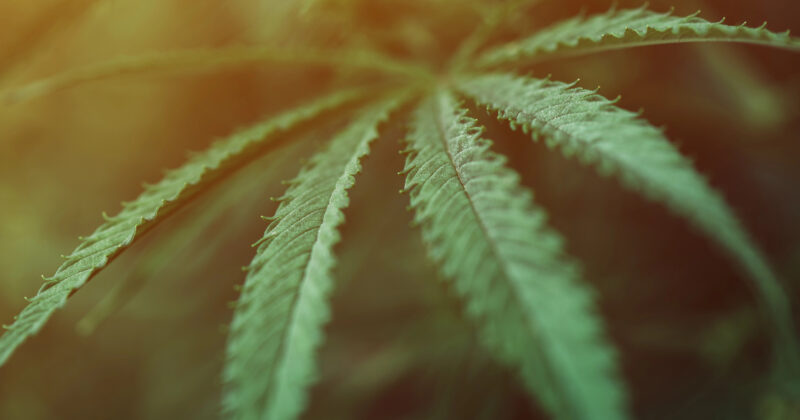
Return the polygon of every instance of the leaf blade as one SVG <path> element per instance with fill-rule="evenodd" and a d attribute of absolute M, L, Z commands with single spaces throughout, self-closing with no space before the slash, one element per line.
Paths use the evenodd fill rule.
<path fill-rule="evenodd" d="M 516 41 L 488 50 L 478 58 L 476 64 L 479 69 L 508 64 L 526 64 L 562 56 L 569 56 L 630 47 L 685 42 L 731 42 L 757 44 L 796 51 L 800 51 L 800 40 L 790 36 L 788 32 L 777 33 L 766 30 L 765 25 L 755 28 L 738 25 L 727 25 L 722 22 L 710 22 L 698 17 L 696 13 L 685 17 L 675 16 L 670 12 L 662 13 L 652 12 L 643 7 L 638 9 L 614 10 L 587 18 L 579 17 L 566 20 L 520 41 Z"/>
<path fill-rule="evenodd" d="M 790 305 L 785 293 L 765 258 L 751 240 L 735 215 L 724 200 L 672 145 L 662 132 L 633 113 L 614 106 L 612 102 L 594 92 L 563 83 L 499 73 L 474 77 L 460 82 L 458 89 L 498 114 L 498 118 L 509 121 L 512 127 L 520 126 L 536 140 L 542 136 L 549 146 L 559 146 L 567 157 L 575 154 L 583 163 L 592 165 L 602 174 L 612 174 L 620 179 L 625 187 L 664 204 L 674 213 L 684 218 L 724 249 L 749 276 L 771 324 L 774 349 L 779 360 L 797 367 L 797 345 L 793 330 Z"/>
<path fill-rule="evenodd" d="M 305 403 L 305 390 L 312 382 L 315 370 L 314 354 L 322 339 L 321 325 L 330 317 L 326 298 L 333 286 L 331 270 L 335 263 L 332 247 L 339 241 L 338 226 L 345 220 L 342 211 L 349 203 L 347 191 L 356 182 L 354 177 L 361 169 L 360 160 L 369 153 L 369 144 L 378 137 L 378 126 L 403 99 L 397 97 L 368 108 L 356 121 L 334 138 L 324 151 L 317 154 L 292 182 L 263 237 L 249 270 L 241 298 L 234 315 L 227 347 L 225 407 L 235 418 L 248 419 L 252 418 L 289 419 L 298 417 Z"/>
<path fill-rule="evenodd" d="M 17 347 L 28 337 L 38 332 L 54 311 L 63 306 L 70 295 L 79 289 L 95 274 L 101 270 L 115 257 L 134 242 L 138 237 L 191 199 L 200 191 L 226 172 L 252 158 L 251 154 L 274 137 L 270 135 L 285 130 L 362 96 L 364 92 L 354 90 L 337 92 L 306 105 L 286 112 L 214 144 L 204 152 L 195 155 L 182 167 L 168 172 L 159 183 L 145 187 L 145 191 L 134 201 L 123 204 L 123 211 L 112 217 L 105 216 L 106 221 L 89 236 L 81 239 L 81 243 L 36 294 L 0 338 L 0 366 L 4 364 Z"/>
<path fill-rule="evenodd" d="M 590 293 L 578 281 L 579 269 L 563 252 L 561 237 L 546 226 L 544 212 L 533 204 L 529 193 L 519 186 L 516 174 L 503 166 L 503 158 L 488 150 L 489 142 L 479 139 L 480 129 L 459 109 L 451 93 L 439 92 L 417 109 L 413 129 L 408 139 L 410 153 L 406 163 L 406 188 L 432 258 L 438 262 L 445 277 L 453 280 L 457 291 L 466 302 L 468 315 L 479 322 L 482 340 L 503 362 L 520 369 L 526 386 L 538 397 L 547 411 L 559 418 L 625 418 L 625 392 L 617 377 L 612 348 L 604 340 L 599 320 L 593 313 Z"/>
<path fill-rule="evenodd" d="M 238 46 L 214 49 L 189 49 L 119 57 L 93 64 L 66 70 L 52 76 L 37 80 L 18 86 L 12 86 L 0 89 L 0 105 L 11 105 L 24 102 L 88 83 L 128 76 L 164 72 L 211 72 L 261 63 L 281 63 L 331 66 L 338 69 L 351 69 L 372 70 L 395 76 L 425 78 L 432 77 L 427 69 L 411 64 L 398 61 L 377 52 L 369 50 L 340 50 L 334 51 L 293 48 L 280 48 L 261 46 Z"/>

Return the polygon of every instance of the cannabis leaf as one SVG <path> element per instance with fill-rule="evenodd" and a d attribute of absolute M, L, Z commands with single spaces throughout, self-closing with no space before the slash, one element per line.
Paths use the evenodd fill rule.
<path fill-rule="evenodd" d="M 145 190 L 136 200 L 123 204 L 123 210 L 113 217 L 105 216 L 106 221 L 89 236 L 81 239 L 81 244 L 70 254 L 52 277 L 45 278 L 45 283 L 37 293 L 0 338 L 0 366 L 4 363 L 13 352 L 27 337 L 38 332 L 53 312 L 63 306 L 69 296 L 82 286 L 111 260 L 130 245 L 139 237 L 178 208 L 184 205 L 209 184 L 254 158 L 275 138 L 275 134 L 312 119 L 324 111 L 334 109 L 365 94 L 363 90 L 342 90 L 277 116 L 233 135 L 226 140 L 217 142 L 204 152 L 195 155 L 183 166 L 169 172 L 159 183 L 146 186 Z"/>
<path fill-rule="evenodd" d="M 604 339 L 600 322 L 593 312 L 591 293 L 578 282 L 579 269 L 563 252 L 561 237 L 546 226 L 544 212 L 533 204 L 529 193 L 520 187 L 516 173 L 504 167 L 504 158 L 490 151 L 490 143 L 480 138 L 481 129 L 458 107 L 452 93 L 440 92 L 429 98 L 417 109 L 409 139 L 406 186 L 410 193 L 412 206 L 433 259 L 437 261 L 446 277 L 454 279 L 456 291 L 466 300 L 468 316 L 480 323 L 483 340 L 501 360 L 519 368 L 526 384 L 542 402 L 543 406 L 558 418 L 590 418 L 607 419 L 624 418 L 625 407 L 623 387 L 617 378 L 613 352 Z"/>
<path fill-rule="evenodd" d="M 671 11 L 666 13 L 656 13 L 643 8 L 618 10 L 613 9 L 604 14 L 593 16 L 589 18 L 577 17 L 564 21 L 524 39 L 516 41 L 488 50 L 477 59 L 476 67 L 489 67 L 512 63 L 517 65 L 550 59 L 563 56 L 639 46 L 683 42 L 710 42 L 719 41 L 757 44 L 800 51 L 800 41 L 790 36 L 788 31 L 783 33 L 775 33 L 765 29 L 766 24 L 756 28 L 745 27 L 745 24 L 735 26 L 717 22 L 710 22 L 698 17 L 699 12 L 686 17 L 674 16 Z"/>
<path fill-rule="evenodd" d="M 369 144 L 378 137 L 377 124 L 387 119 L 390 111 L 399 105 L 397 97 L 364 110 L 359 118 L 332 140 L 325 150 L 315 155 L 291 183 L 260 243 L 258 251 L 249 268 L 243 291 L 232 322 L 227 351 L 228 355 L 225 377 L 229 384 L 225 397 L 225 405 L 235 418 L 248 419 L 268 418 L 272 419 L 295 418 L 305 405 L 305 389 L 314 379 L 315 352 L 322 339 L 321 326 L 329 318 L 327 296 L 333 285 L 330 272 L 335 263 L 332 248 L 340 239 L 337 228 L 345 220 L 342 211 L 350 203 L 346 192 L 355 182 L 355 176 L 361 169 L 360 160 L 369 153 Z"/>
<path fill-rule="evenodd" d="M 576 155 L 584 163 L 594 165 L 601 174 L 612 174 L 620 178 L 625 186 L 667 205 L 672 211 L 684 217 L 720 244 L 736 259 L 752 278 L 774 328 L 775 350 L 791 360 L 796 360 L 796 348 L 788 299 L 764 257 L 753 243 L 725 201 L 672 145 L 661 131 L 630 112 L 614 106 L 612 102 L 594 92 L 560 82 L 503 74 L 488 74 L 466 79 L 457 86 L 478 102 L 497 112 L 500 118 L 509 122 L 512 128 L 520 125 L 525 132 L 530 131 L 535 141 L 541 138 L 550 146 L 559 146 L 566 156 Z"/>
<path fill-rule="evenodd" d="M 346 69 L 373 70 L 406 78 L 430 78 L 426 68 L 415 65 L 396 61 L 379 53 L 367 50 L 333 51 L 240 46 L 216 49 L 177 50 L 140 55 L 124 56 L 63 72 L 54 76 L 34 81 L 24 85 L 0 91 L 0 104 L 13 104 L 30 100 L 82 84 L 117 78 L 128 75 L 135 75 L 162 72 L 186 72 L 217 71 L 228 68 L 234 68 L 256 63 L 283 63 L 317 65 L 332 65 Z"/>
<path fill-rule="evenodd" d="M 720 246 L 749 277 L 769 322 L 777 372 L 800 373 L 800 354 L 789 299 L 769 263 L 720 194 L 669 141 L 661 130 L 595 92 L 565 83 L 490 70 L 588 53 L 655 44 L 717 41 L 756 44 L 800 52 L 800 39 L 765 29 L 707 21 L 695 15 L 683 16 L 649 11 L 645 7 L 572 18 L 506 44 L 484 48 L 505 25 L 517 26 L 537 0 L 479 1 L 410 1 L 401 7 L 395 2 L 371 0 L 305 1 L 285 7 L 297 13 L 298 32 L 335 20 L 352 26 L 317 31 L 284 47 L 279 40 L 214 49 L 193 49 L 120 57 L 1 90 L 0 106 L 8 106 L 91 82 L 152 73 L 214 71 L 259 63 L 279 63 L 321 70 L 309 79 L 329 87 L 333 93 L 284 112 L 213 144 L 144 192 L 86 238 L 47 281 L 0 338 L 0 366 L 26 338 L 37 332 L 71 295 L 146 232 L 224 178 L 235 173 L 253 183 L 270 177 L 269 171 L 252 174 L 243 169 L 250 161 L 284 147 L 295 137 L 331 115 L 343 128 L 324 142 L 289 185 L 256 248 L 230 324 L 224 369 L 224 413 L 238 419 L 295 419 L 306 409 L 309 389 L 318 375 L 317 355 L 331 311 L 328 298 L 335 285 L 336 248 L 356 178 L 376 139 L 396 133 L 379 131 L 393 116 L 410 117 L 410 129 L 398 135 L 405 140 L 404 192 L 408 193 L 415 224 L 421 226 L 422 244 L 464 311 L 464 331 L 472 327 L 483 347 L 482 360 L 495 359 L 519 377 L 524 388 L 550 416 L 560 419 L 623 419 L 630 416 L 628 398 L 613 345 L 607 339 L 591 285 L 584 282 L 579 263 L 566 253 L 561 235 L 549 227 L 545 212 L 483 135 L 484 131 L 460 100 L 471 100 L 506 122 L 604 174 L 618 178 L 624 187 L 666 206 Z M 219 215 L 212 208 L 153 249 L 153 257 L 133 271 L 133 281 L 119 288 L 81 324 L 87 332 L 122 303 L 152 270 L 169 262 L 163 253 L 202 237 Z M 386 378 L 399 378 L 401 371 L 414 365 L 408 353 Z M 472 336 L 464 332 L 445 346 L 466 347 Z M 372 207 L 371 216 L 382 223 L 393 218 Z M 274 97 L 281 100 L 300 91 L 293 85 Z M 239 190 L 218 199 L 238 203 Z M 207 242 L 207 254 L 221 242 Z M 277 161 L 286 160 L 278 153 L 269 156 Z M 473 31 L 459 26 L 472 21 Z M 399 265 L 406 259 L 392 255 Z"/>

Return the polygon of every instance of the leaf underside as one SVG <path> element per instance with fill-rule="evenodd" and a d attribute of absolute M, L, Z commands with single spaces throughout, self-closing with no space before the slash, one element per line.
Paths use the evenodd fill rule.
<path fill-rule="evenodd" d="M 672 12 L 658 13 L 642 8 L 613 11 L 587 18 L 581 17 L 572 18 L 540 31 L 527 38 L 490 49 L 479 57 L 476 62 L 477 67 L 482 68 L 508 64 L 519 64 L 551 59 L 557 57 L 584 54 L 600 51 L 638 46 L 686 42 L 733 42 L 757 44 L 800 51 L 800 40 L 790 36 L 789 32 L 777 33 L 767 30 L 764 26 L 753 28 L 742 25 L 728 25 L 721 22 L 710 22 L 700 18 L 696 14 L 684 17 L 672 15 Z"/>
<path fill-rule="evenodd" d="M 180 168 L 169 171 L 161 181 L 156 184 L 146 186 L 144 192 L 132 202 L 123 203 L 123 210 L 113 217 L 105 216 L 106 221 L 89 236 L 81 239 L 81 244 L 70 254 L 52 277 L 45 278 L 46 282 L 17 317 L 0 339 L 0 367 L 27 337 L 39 331 L 55 310 L 61 308 L 71 294 L 80 288 L 112 259 L 129 246 L 143 233 L 165 218 L 175 210 L 185 204 L 199 192 L 228 171 L 256 157 L 254 153 L 274 138 L 275 134 L 310 120 L 323 112 L 339 107 L 362 96 L 364 92 L 360 90 L 348 90 L 337 92 L 300 107 L 288 111 L 266 121 L 239 132 L 224 140 L 216 142 L 205 151 L 195 155 Z"/>
<path fill-rule="evenodd" d="M 509 122 L 512 128 L 520 125 L 525 132 L 530 131 L 534 139 L 543 138 L 549 147 L 558 146 L 566 156 L 576 155 L 584 163 L 593 165 L 601 174 L 612 174 L 621 179 L 623 185 L 665 205 L 678 215 L 685 218 L 724 248 L 750 276 L 772 324 L 775 349 L 781 359 L 796 360 L 796 345 L 793 331 L 789 302 L 778 280 L 764 257 L 748 236 L 733 212 L 722 198 L 665 137 L 663 133 L 633 113 L 614 106 L 612 102 L 594 92 L 560 82 L 503 74 L 488 74 L 467 79 L 458 84 L 459 89 L 479 103 L 498 113 L 498 117 Z"/>
<path fill-rule="evenodd" d="M 519 183 L 517 174 L 505 166 L 505 159 L 490 150 L 491 143 L 481 138 L 482 129 L 469 117 L 452 92 L 441 90 L 429 95 L 416 110 L 407 140 L 406 188 L 428 252 L 465 304 L 467 318 L 477 325 L 481 341 L 498 360 L 518 371 L 525 385 L 548 413 L 559 419 L 627 419 L 627 395 L 619 374 L 613 347 L 607 342 L 591 289 L 581 282 L 580 268 L 564 251 L 562 237 L 547 226 L 545 213 Z M 330 316 L 328 297 L 335 284 L 331 272 L 336 262 L 333 250 L 339 239 L 349 192 L 381 124 L 407 97 L 397 96 L 363 107 L 351 124 L 333 138 L 292 180 L 254 255 L 231 325 L 226 352 L 224 403 L 226 412 L 237 419 L 291 419 L 299 416 L 307 404 L 307 390 L 317 376 L 315 354 L 324 338 L 322 328 Z M 789 301 L 773 271 L 725 201 L 655 127 L 594 92 L 558 82 L 500 73 L 461 77 L 453 82 L 454 88 L 522 130 L 607 175 L 617 176 L 625 187 L 661 203 L 721 245 L 750 276 L 770 322 L 777 357 L 800 369 Z M 81 242 L 0 337 L 0 366 L 64 304 L 69 297 L 139 237 L 216 181 L 270 148 L 277 134 L 365 96 L 365 89 L 338 92 L 237 133 L 197 155 L 136 198 Z M 800 51 L 800 40 L 785 33 L 703 20 L 696 14 L 684 17 L 638 8 L 569 19 L 523 39 L 488 49 L 465 66 L 484 70 L 629 47 L 686 42 L 738 42 Z M 432 79 L 427 69 L 368 51 L 346 54 L 242 47 L 221 51 L 196 50 L 120 59 L 72 71 L 0 93 L 0 104 L 15 103 L 91 81 L 153 71 L 227 67 L 252 62 L 274 61 L 368 69 L 427 82 Z M 463 49 L 468 57 L 488 35 L 479 35 Z M 303 7 L 310 8 L 316 1 L 306 0 Z"/>
<path fill-rule="evenodd" d="M 306 389 L 315 379 L 315 351 L 323 339 L 321 327 L 330 318 L 327 297 L 333 285 L 331 274 L 335 261 L 332 248 L 339 240 L 338 226 L 345 220 L 342 210 L 349 205 L 347 190 L 353 186 L 356 174 L 361 170 L 360 160 L 369 153 L 369 144 L 378 137 L 378 126 L 399 103 L 400 98 L 394 98 L 365 109 L 351 125 L 333 139 L 323 152 L 316 154 L 291 184 L 263 237 L 251 265 L 232 322 L 227 348 L 225 408 L 236 419 L 289 419 L 297 417 L 306 404 Z"/>
<path fill-rule="evenodd" d="M 468 317 L 478 323 L 482 342 L 503 362 L 519 370 L 526 386 L 537 396 L 546 410 L 558 418 L 625 419 L 625 392 L 617 374 L 613 349 L 604 339 L 600 320 L 593 310 L 592 293 L 579 282 L 579 268 L 563 253 L 561 237 L 546 226 L 544 212 L 533 204 L 530 193 L 519 186 L 517 174 L 504 166 L 504 158 L 490 151 L 490 143 L 480 138 L 481 131 L 457 104 L 450 92 L 440 92 L 427 99 L 417 110 L 408 142 L 406 186 L 431 257 L 438 262 L 445 277 L 453 280 L 455 288 L 465 302 Z"/>

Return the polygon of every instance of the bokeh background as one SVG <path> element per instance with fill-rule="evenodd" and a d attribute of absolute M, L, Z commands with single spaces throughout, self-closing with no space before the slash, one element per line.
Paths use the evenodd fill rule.
<path fill-rule="evenodd" d="M 290 179 L 310 152 L 342 124 L 336 122 L 306 129 L 291 145 L 244 168 L 154 230 L 88 284 L 0 370 L 0 419 L 98 418 L 218 418 L 226 323 L 246 266 L 266 225 L 257 216 L 273 214 L 282 179 Z M 765 328 L 745 279 L 716 247 L 658 205 L 643 201 L 611 181 L 501 126 L 481 110 L 473 111 L 489 128 L 488 133 L 550 213 L 551 223 L 566 236 L 570 253 L 584 261 L 585 278 L 598 290 L 600 310 L 617 347 L 637 418 L 790 419 L 800 415 L 798 400 L 772 382 Z M 115 77 L 18 103 L 0 103 L 0 319 L 8 324 L 40 286 L 40 273 L 52 274 L 65 254 L 102 222 L 101 210 L 113 213 L 141 191 L 141 181 L 156 182 L 164 169 L 182 164 L 187 150 L 200 150 L 217 138 L 328 89 L 376 79 L 375 73 L 339 72 L 322 65 L 260 63 L 213 72 L 189 69 Z M 540 418 L 540 410 L 527 399 L 511 372 L 489 361 L 460 315 L 459 305 L 425 258 L 417 228 L 408 228 L 407 197 L 398 194 L 402 158 L 395 153 L 405 126 L 402 118 L 387 126 L 356 187 L 343 231 L 333 313 L 307 418 Z M 794 297 L 800 277 L 800 54 L 757 47 L 717 44 L 660 46 L 568 59 L 527 68 L 534 74 L 579 83 L 611 98 L 622 94 L 621 105 L 666 128 L 668 135 L 726 197 L 766 253 Z M 184 49 L 250 45 L 374 48 L 395 57 L 441 66 L 493 1 L 280 0 L 13 0 L 0 2 L 0 92 L 44 77 L 122 56 Z M 651 0 L 651 9 L 686 14 L 702 8 L 705 19 L 758 24 L 768 20 L 771 30 L 800 32 L 800 4 L 795 1 Z M 582 11 L 606 11 L 611 2 L 539 0 L 510 17 L 493 41 L 512 38 Z M 641 4 L 619 0 L 621 7 Z"/>

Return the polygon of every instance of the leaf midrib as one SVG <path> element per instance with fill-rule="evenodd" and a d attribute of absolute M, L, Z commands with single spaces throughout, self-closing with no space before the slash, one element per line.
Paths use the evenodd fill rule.
<path fill-rule="evenodd" d="M 320 233 L 323 227 L 330 216 L 330 211 L 333 206 L 332 199 L 336 194 L 339 182 L 343 177 L 347 175 L 346 170 L 348 165 L 353 159 L 359 151 L 360 147 L 355 147 L 349 159 L 344 163 L 341 175 L 338 176 L 332 192 L 329 194 L 322 221 L 316 229 L 314 240 L 304 265 L 298 292 L 294 294 L 293 298 L 290 304 L 291 314 L 287 321 L 281 334 L 278 348 L 276 352 L 278 357 L 274 358 L 269 370 L 272 380 L 270 381 L 266 390 L 267 400 L 264 401 L 265 406 L 260 412 L 266 412 L 267 406 L 275 388 L 275 380 L 277 372 L 275 369 L 278 364 L 278 360 L 285 361 L 285 352 L 288 342 L 287 337 L 295 324 L 295 320 L 298 315 L 298 303 L 303 292 L 307 288 L 308 271 L 310 263 L 316 254 L 316 246 L 320 241 Z M 362 139 L 358 142 L 358 146 L 361 146 L 372 141 L 371 136 L 362 133 Z M 346 193 L 346 188 L 340 191 Z M 314 210 L 315 212 L 322 208 Z"/>
<path fill-rule="evenodd" d="M 451 152 L 446 141 L 446 129 L 442 128 L 443 122 L 440 117 L 441 107 L 440 101 L 442 92 L 438 92 L 437 95 L 435 119 L 437 132 L 439 139 L 456 175 L 465 197 L 466 197 L 473 215 L 496 261 L 501 262 L 497 265 L 501 268 L 502 275 L 513 289 L 516 293 L 511 293 L 511 298 L 517 301 L 518 307 L 523 308 L 528 308 L 521 300 L 519 291 L 516 283 L 508 273 L 509 269 L 506 266 L 505 259 L 501 258 L 502 254 L 495 243 L 494 239 L 483 222 L 475 205 L 471 197 L 467 192 L 466 185 L 458 170 Z M 549 379 L 551 383 L 556 384 L 562 390 L 553 394 L 555 395 L 571 395 L 563 391 L 565 388 L 552 369 L 550 363 L 541 363 L 545 374 Z M 532 334 L 536 337 L 540 337 L 534 324 L 535 315 L 522 316 Z M 571 413 L 571 418 L 580 418 L 570 405 L 563 405 L 560 398 L 556 397 L 554 400 L 561 408 L 565 412 Z M 545 355 L 545 359 L 549 361 L 551 357 L 544 351 L 538 350 Z"/>

